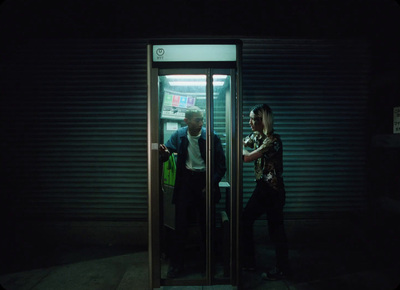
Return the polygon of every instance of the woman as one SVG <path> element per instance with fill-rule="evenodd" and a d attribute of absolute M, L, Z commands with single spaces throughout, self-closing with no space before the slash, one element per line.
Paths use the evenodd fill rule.
<path fill-rule="evenodd" d="M 254 162 L 254 169 L 256 180 L 256 186 L 253 193 L 244 209 L 242 218 L 243 224 L 243 229 L 244 269 L 251 270 L 255 270 L 255 248 L 253 238 L 253 225 L 255 220 L 265 213 L 267 214 L 269 235 L 275 247 L 276 257 L 276 267 L 272 270 L 263 274 L 263 278 L 270 280 L 275 280 L 282 279 L 289 274 L 289 268 L 287 240 L 284 228 L 283 211 L 283 207 L 285 203 L 285 190 L 282 176 L 283 172 L 282 143 L 279 135 L 274 132 L 273 125 L 273 114 L 268 104 L 256 105 L 251 111 L 249 123 L 253 132 L 243 140 L 243 146 L 255 149 L 250 152 L 243 148 L 243 162 Z"/>

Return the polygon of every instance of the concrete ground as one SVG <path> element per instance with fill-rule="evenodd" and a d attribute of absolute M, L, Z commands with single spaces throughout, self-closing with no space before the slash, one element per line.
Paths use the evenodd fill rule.
<path fill-rule="evenodd" d="M 291 261 L 294 272 L 293 276 L 285 280 L 272 282 L 262 280 L 261 273 L 274 264 L 274 253 L 263 223 L 255 224 L 258 255 L 256 272 L 243 272 L 243 289 L 265 290 L 280 289 L 302 290 L 351 289 L 393 290 L 400 286 L 400 238 L 399 223 L 391 217 L 390 222 L 384 220 L 379 223 L 367 225 L 358 221 L 342 221 L 342 223 L 299 221 L 287 223 Z M 90 289 L 105 290 L 149 289 L 148 256 L 146 249 L 112 246 L 85 246 L 55 245 L 54 247 L 32 248 L 28 246 L 14 253 L 14 258 L 7 261 L 0 261 L 3 265 L 0 275 L 0 285 L 7 290 L 53 289 L 62 290 L 86 290 Z M 229 286 L 195 286 L 189 287 L 165 286 L 160 289 L 236 289 Z"/>

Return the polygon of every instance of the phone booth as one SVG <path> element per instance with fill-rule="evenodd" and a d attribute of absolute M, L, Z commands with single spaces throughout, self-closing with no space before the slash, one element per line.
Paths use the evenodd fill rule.
<path fill-rule="evenodd" d="M 164 286 L 228 285 L 235 289 L 240 288 L 239 237 L 242 183 L 242 146 L 241 41 L 217 41 L 208 42 L 187 42 L 153 41 L 148 46 L 148 125 L 147 129 L 148 145 L 148 196 L 150 285 L 152 289 Z M 191 141 L 196 138 L 199 149 L 203 138 L 205 145 L 204 155 L 196 161 L 195 153 L 180 152 L 180 143 L 183 139 Z M 165 144 L 170 154 L 168 159 L 161 158 L 160 144 Z M 197 137 L 192 135 L 190 129 L 196 121 L 198 126 L 203 128 Z M 171 265 L 179 258 L 179 271 L 171 273 Z M 187 197 L 189 207 L 183 211 L 182 196 Z M 191 168 L 190 162 L 202 164 L 198 169 L 194 164 Z M 197 118 L 192 117 L 193 107 Z M 176 194 L 181 198 L 176 202 Z M 191 178 L 197 178 L 192 184 Z M 192 200 L 192 195 L 199 199 Z"/>

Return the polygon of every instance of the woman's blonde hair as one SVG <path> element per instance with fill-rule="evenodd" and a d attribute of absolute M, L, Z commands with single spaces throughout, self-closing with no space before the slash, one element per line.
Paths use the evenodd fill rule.
<path fill-rule="evenodd" d="M 274 130 L 273 127 L 273 113 L 270 107 L 266 104 L 261 104 L 253 107 L 251 111 L 258 117 L 262 119 L 262 122 L 264 126 L 263 131 L 264 134 L 267 135 L 272 134 Z"/>

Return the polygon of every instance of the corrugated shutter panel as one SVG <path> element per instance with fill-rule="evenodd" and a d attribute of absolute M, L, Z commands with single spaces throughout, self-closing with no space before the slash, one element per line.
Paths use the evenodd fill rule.
<path fill-rule="evenodd" d="M 45 41 L 30 41 L 20 50 L 11 50 L 2 61 L 2 69 L 5 76 L 2 80 L 3 95 L 8 101 L 2 105 L 4 124 L 10 124 L 4 131 L 3 152 L 7 152 L 7 184 L 15 215 L 27 218 L 113 220 L 147 220 L 146 103 L 146 40 L 51 40 Z M 358 41 L 329 40 L 259 40 L 243 39 L 243 64 L 244 134 L 250 133 L 247 118 L 249 108 L 258 103 L 267 102 L 275 112 L 276 131 L 281 134 L 284 144 L 285 179 L 287 191 L 286 213 L 308 217 L 321 214 L 332 214 L 364 209 L 366 204 L 366 156 L 367 82 L 369 71 L 368 46 Z M 246 202 L 254 186 L 252 164 L 244 164 L 244 197 Z"/>
<path fill-rule="evenodd" d="M 14 177 L 20 194 L 15 197 L 16 215 L 27 218 L 108 220 L 147 220 L 147 168 L 146 149 L 147 139 L 146 128 L 147 118 L 146 41 L 104 40 L 49 40 L 47 41 L 32 41 L 14 55 L 15 59 L 9 61 L 11 72 L 20 78 L 17 89 L 11 88 L 9 96 L 13 103 L 9 119 L 15 126 L 9 129 L 8 135 L 14 140 Z"/>
<path fill-rule="evenodd" d="M 369 72 L 369 46 L 359 41 L 343 40 L 243 40 L 243 90 L 244 134 L 249 134 L 248 115 L 251 106 L 260 103 L 268 103 L 274 112 L 275 118 L 275 131 L 281 135 L 284 149 L 284 172 L 287 195 L 285 210 L 289 216 L 311 217 L 358 211 L 366 208 L 367 194 L 366 188 L 367 112 L 367 84 Z M 251 194 L 254 187 L 253 164 L 244 164 L 244 196 L 245 202 Z"/>

